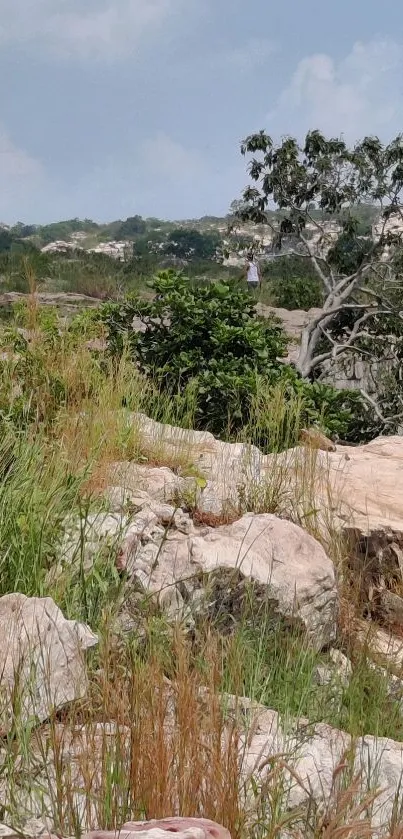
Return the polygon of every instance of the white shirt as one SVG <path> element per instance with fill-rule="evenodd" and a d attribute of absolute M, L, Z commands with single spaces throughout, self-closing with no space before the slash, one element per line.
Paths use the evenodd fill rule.
<path fill-rule="evenodd" d="M 258 268 L 255 262 L 249 262 L 248 264 L 247 281 L 248 283 L 259 284 L 259 279 Z"/>

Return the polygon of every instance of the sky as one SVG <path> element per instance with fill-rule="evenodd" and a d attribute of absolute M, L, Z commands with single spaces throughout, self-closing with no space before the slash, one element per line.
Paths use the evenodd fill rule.
<path fill-rule="evenodd" d="M 176 219 L 225 214 L 248 181 L 245 160 L 239 155 L 242 138 L 263 128 L 277 140 L 288 133 L 301 138 L 307 130 L 317 128 L 353 142 L 366 134 L 376 134 L 386 141 L 403 130 L 403 12 L 399 0 L 198 0 L 0 0 L 0 222 L 42 223 L 76 217 L 107 221 L 136 214 Z"/>

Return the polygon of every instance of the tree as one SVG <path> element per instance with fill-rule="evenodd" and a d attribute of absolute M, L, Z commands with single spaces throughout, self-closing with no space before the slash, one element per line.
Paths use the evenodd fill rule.
<path fill-rule="evenodd" d="M 217 249 L 221 242 L 221 238 L 219 233 L 215 231 L 201 234 L 198 230 L 189 228 L 178 228 L 170 232 L 167 243 L 164 249 L 166 254 L 171 254 L 182 259 L 211 259 L 215 256 Z"/>
<path fill-rule="evenodd" d="M 146 229 L 146 223 L 139 214 L 132 217 L 128 217 L 125 221 L 121 223 L 116 232 L 115 236 L 115 240 L 134 238 L 145 233 Z"/>
<path fill-rule="evenodd" d="M 246 138 L 241 147 L 242 155 L 253 155 L 248 168 L 252 183 L 244 192 L 238 215 L 243 221 L 270 224 L 273 235 L 273 252 L 279 257 L 285 252 L 307 259 L 315 272 L 323 293 L 323 308 L 303 330 L 296 368 L 303 377 L 313 379 L 325 375 L 329 364 L 349 353 L 361 354 L 363 346 L 372 355 L 372 336 L 390 333 L 403 314 L 402 296 L 395 293 L 401 288 L 402 273 L 396 269 L 396 255 L 402 247 L 403 227 L 403 135 L 399 135 L 386 146 L 376 137 L 366 137 L 350 149 L 342 139 L 326 139 L 318 130 L 308 133 L 302 145 L 289 136 L 278 145 L 263 131 Z M 363 392 L 381 422 L 390 425 L 391 419 L 383 414 L 378 404 Z M 368 220 L 374 213 L 378 219 L 368 236 Z M 401 344 L 398 335 L 395 343 Z M 273 218 L 273 208 L 278 210 Z"/>

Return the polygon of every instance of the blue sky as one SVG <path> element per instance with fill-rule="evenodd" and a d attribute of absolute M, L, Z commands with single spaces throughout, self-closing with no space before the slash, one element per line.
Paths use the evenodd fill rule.
<path fill-rule="evenodd" d="M 367 133 L 376 133 L 385 140 L 403 130 L 403 13 L 399 0 L 287 0 L 95 0 L 0 0 L 0 221 L 44 222 L 76 216 L 108 221 L 137 213 L 175 219 L 225 213 L 247 181 L 244 162 L 239 153 L 240 140 L 250 132 L 264 128 L 277 138 L 289 132 L 300 136 L 311 127 L 354 140 Z"/>

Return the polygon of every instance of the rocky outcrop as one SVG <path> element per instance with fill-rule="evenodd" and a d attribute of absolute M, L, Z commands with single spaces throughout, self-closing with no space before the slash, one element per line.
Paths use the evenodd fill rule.
<path fill-rule="evenodd" d="M 238 731 L 233 744 L 238 753 L 239 795 L 245 812 L 246 824 L 255 824 L 257 817 L 270 814 L 270 803 L 274 798 L 287 826 L 293 831 L 304 826 L 309 813 L 310 824 L 317 827 L 337 814 L 339 824 L 346 828 L 354 817 L 354 806 L 366 801 L 365 815 L 377 835 L 389 835 L 387 828 L 400 813 L 402 804 L 403 744 L 392 740 L 368 735 L 355 738 L 324 723 L 314 724 L 305 719 L 281 719 L 278 713 L 246 698 L 224 695 L 222 701 L 226 721 L 221 743 L 225 754 L 228 747 L 226 732 Z M 23 835 L 39 835 L 42 818 L 42 832 L 55 831 L 52 810 L 57 784 L 70 783 L 70 803 L 83 824 L 97 824 L 96 798 L 102 795 L 102 761 L 116 762 L 123 783 L 128 780 L 131 766 L 130 729 L 117 728 L 112 722 L 95 726 L 81 726 L 74 731 L 63 725 L 57 725 L 58 751 L 58 771 L 54 766 L 55 752 L 45 748 L 46 731 L 39 731 L 40 747 L 30 751 L 30 761 L 36 756 L 36 782 L 27 792 L 21 789 L 21 809 L 25 808 Z M 135 839 L 134 834 L 152 832 L 146 839 L 164 839 L 174 832 L 181 839 L 229 839 L 228 831 L 207 819 L 173 819 L 124 824 L 118 835 L 126 839 Z M 172 713 L 172 686 L 167 682 L 164 689 L 167 695 L 166 714 L 171 718 L 168 727 L 183 725 Z M 93 829 L 84 839 L 117 839 L 117 834 Z M 154 733 L 150 727 L 150 739 L 160 737 L 163 720 L 159 718 Z M 19 801 L 19 790 L 17 784 L 12 788 L 13 804 Z M 2 835 L 10 839 L 17 834 L 4 827 Z M 208 696 L 204 690 L 199 697 L 200 711 Z M 2 791 L 2 802 L 7 804 L 10 792 Z M 351 830 L 351 836 L 362 835 Z"/>
<path fill-rule="evenodd" d="M 307 450 L 318 449 L 305 457 L 305 446 L 275 455 L 264 455 L 253 445 L 222 442 L 209 433 L 183 429 L 153 421 L 142 414 L 129 414 L 128 421 L 147 452 L 158 453 L 161 460 L 184 462 L 192 465 L 205 482 L 201 489 L 198 507 L 221 514 L 227 504 L 239 506 L 239 489 L 251 487 L 258 489 L 282 479 L 282 495 L 293 499 L 302 493 L 297 483 L 303 473 L 311 485 L 304 488 L 312 491 L 315 508 L 332 512 L 338 527 L 367 535 L 374 533 L 403 534 L 403 518 L 401 512 L 401 499 L 403 495 L 403 437 L 381 437 L 363 446 L 325 446 L 329 451 L 321 451 L 319 446 L 312 447 L 310 440 L 315 436 L 312 431 L 305 442 Z M 155 477 L 147 466 L 145 470 L 128 463 L 126 472 L 122 465 L 111 474 L 110 483 L 116 483 L 113 476 L 118 474 L 120 486 L 136 479 L 149 481 Z M 176 480 L 166 472 L 166 486 Z"/>
<path fill-rule="evenodd" d="M 193 619 L 204 616 L 217 617 L 226 613 L 227 622 L 232 623 L 241 617 L 248 585 L 253 588 L 257 603 L 270 605 L 272 611 L 305 628 L 316 650 L 332 643 L 336 633 L 337 591 L 333 564 L 320 544 L 299 526 L 270 514 L 247 514 L 231 524 L 214 527 L 205 526 L 197 527 L 185 511 L 173 505 L 154 500 L 142 489 L 130 495 L 130 505 L 138 510 L 131 517 L 115 514 L 93 516 L 87 521 L 85 559 L 89 563 L 104 539 L 116 539 L 116 567 L 127 576 L 128 585 L 151 595 L 168 614 Z M 76 529 L 71 528 L 64 546 L 63 557 L 72 560 L 78 551 L 83 528 L 76 524 Z M 153 475 L 153 487 L 161 490 Z M 119 503 L 115 488 L 112 497 Z"/>
<path fill-rule="evenodd" d="M 334 531 L 342 533 L 348 542 L 351 572 L 362 589 L 360 596 L 363 603 L 370 603 L 371 616 L 384 619 L 391 625 L 402 622 L 403 604 L 399 601 L 395 587 L 403 583 L 403 519 L 401 515 L 401 498 L 403 494 L 403 437 L 379 438 L 363 446 L 336 446 L 313 430 L 303 434 L 302 445 L 279 454 L 263 455 L 254 445 L 222 443 L 207 432 L 196 432 L 158 423 L 140 414 L 129 414 L 127 418 L 147 457 L 178 464 L 175 474 L 172 470 L 128 463 L 111 467 L 110 479 L 115 494 L 140 487 L 156 499 L 195 510 L 200 523 L 217 524 L 233 521 L 248 511 L 270 511 L 305 525 L 307 521 L 326 539 Z M 193 477 L 182 477 L 183 465 L 192 473 Z"/>
<path fill-rule="evenodd" d="M 270 604 L 274 612 L 300 623 L 306 629 L 315 648 L 320 649 L 334 639 L 336 631 L 337 595 L 333 565 L 320 545 L 299 527 L 270 515 L 257 515 L 249 514 L 230 525 L 205 529 L 203 533 L 187 536 L 173 533 L 153 549 L 140 547 L 133 558 L 132 573 L 137 580 L 141 580 L 147 591 L 153 592 L 162 605 L 190 608 L 191 612 L 206 608 L 211 614 L 211 609 L 225 610 L 226 597 L 228 617 L 232 620 L 242 617 L 242 602 L 246 595 L 244 581 L 248 581 L 258 591 L 257 599 Z"/>
<path fill-rule="evenodd" d="M 21 594 L 10 594 L 0 598 L 0 675 L 0 732 L 8 732 L 17 709 L 13 707 L 13 696 L 18 695 L 18 712 L 20 722 L 24 723 L 31 719 L 42 721 L 46 719 L 55 711 L 67 703 L 85 696 L 87 685 L 87 677 L 83 652 L 97 643 L 97 638 L 88 627 L 75 621 L 66 620 L 51 598 L 29 598 Z"/>

